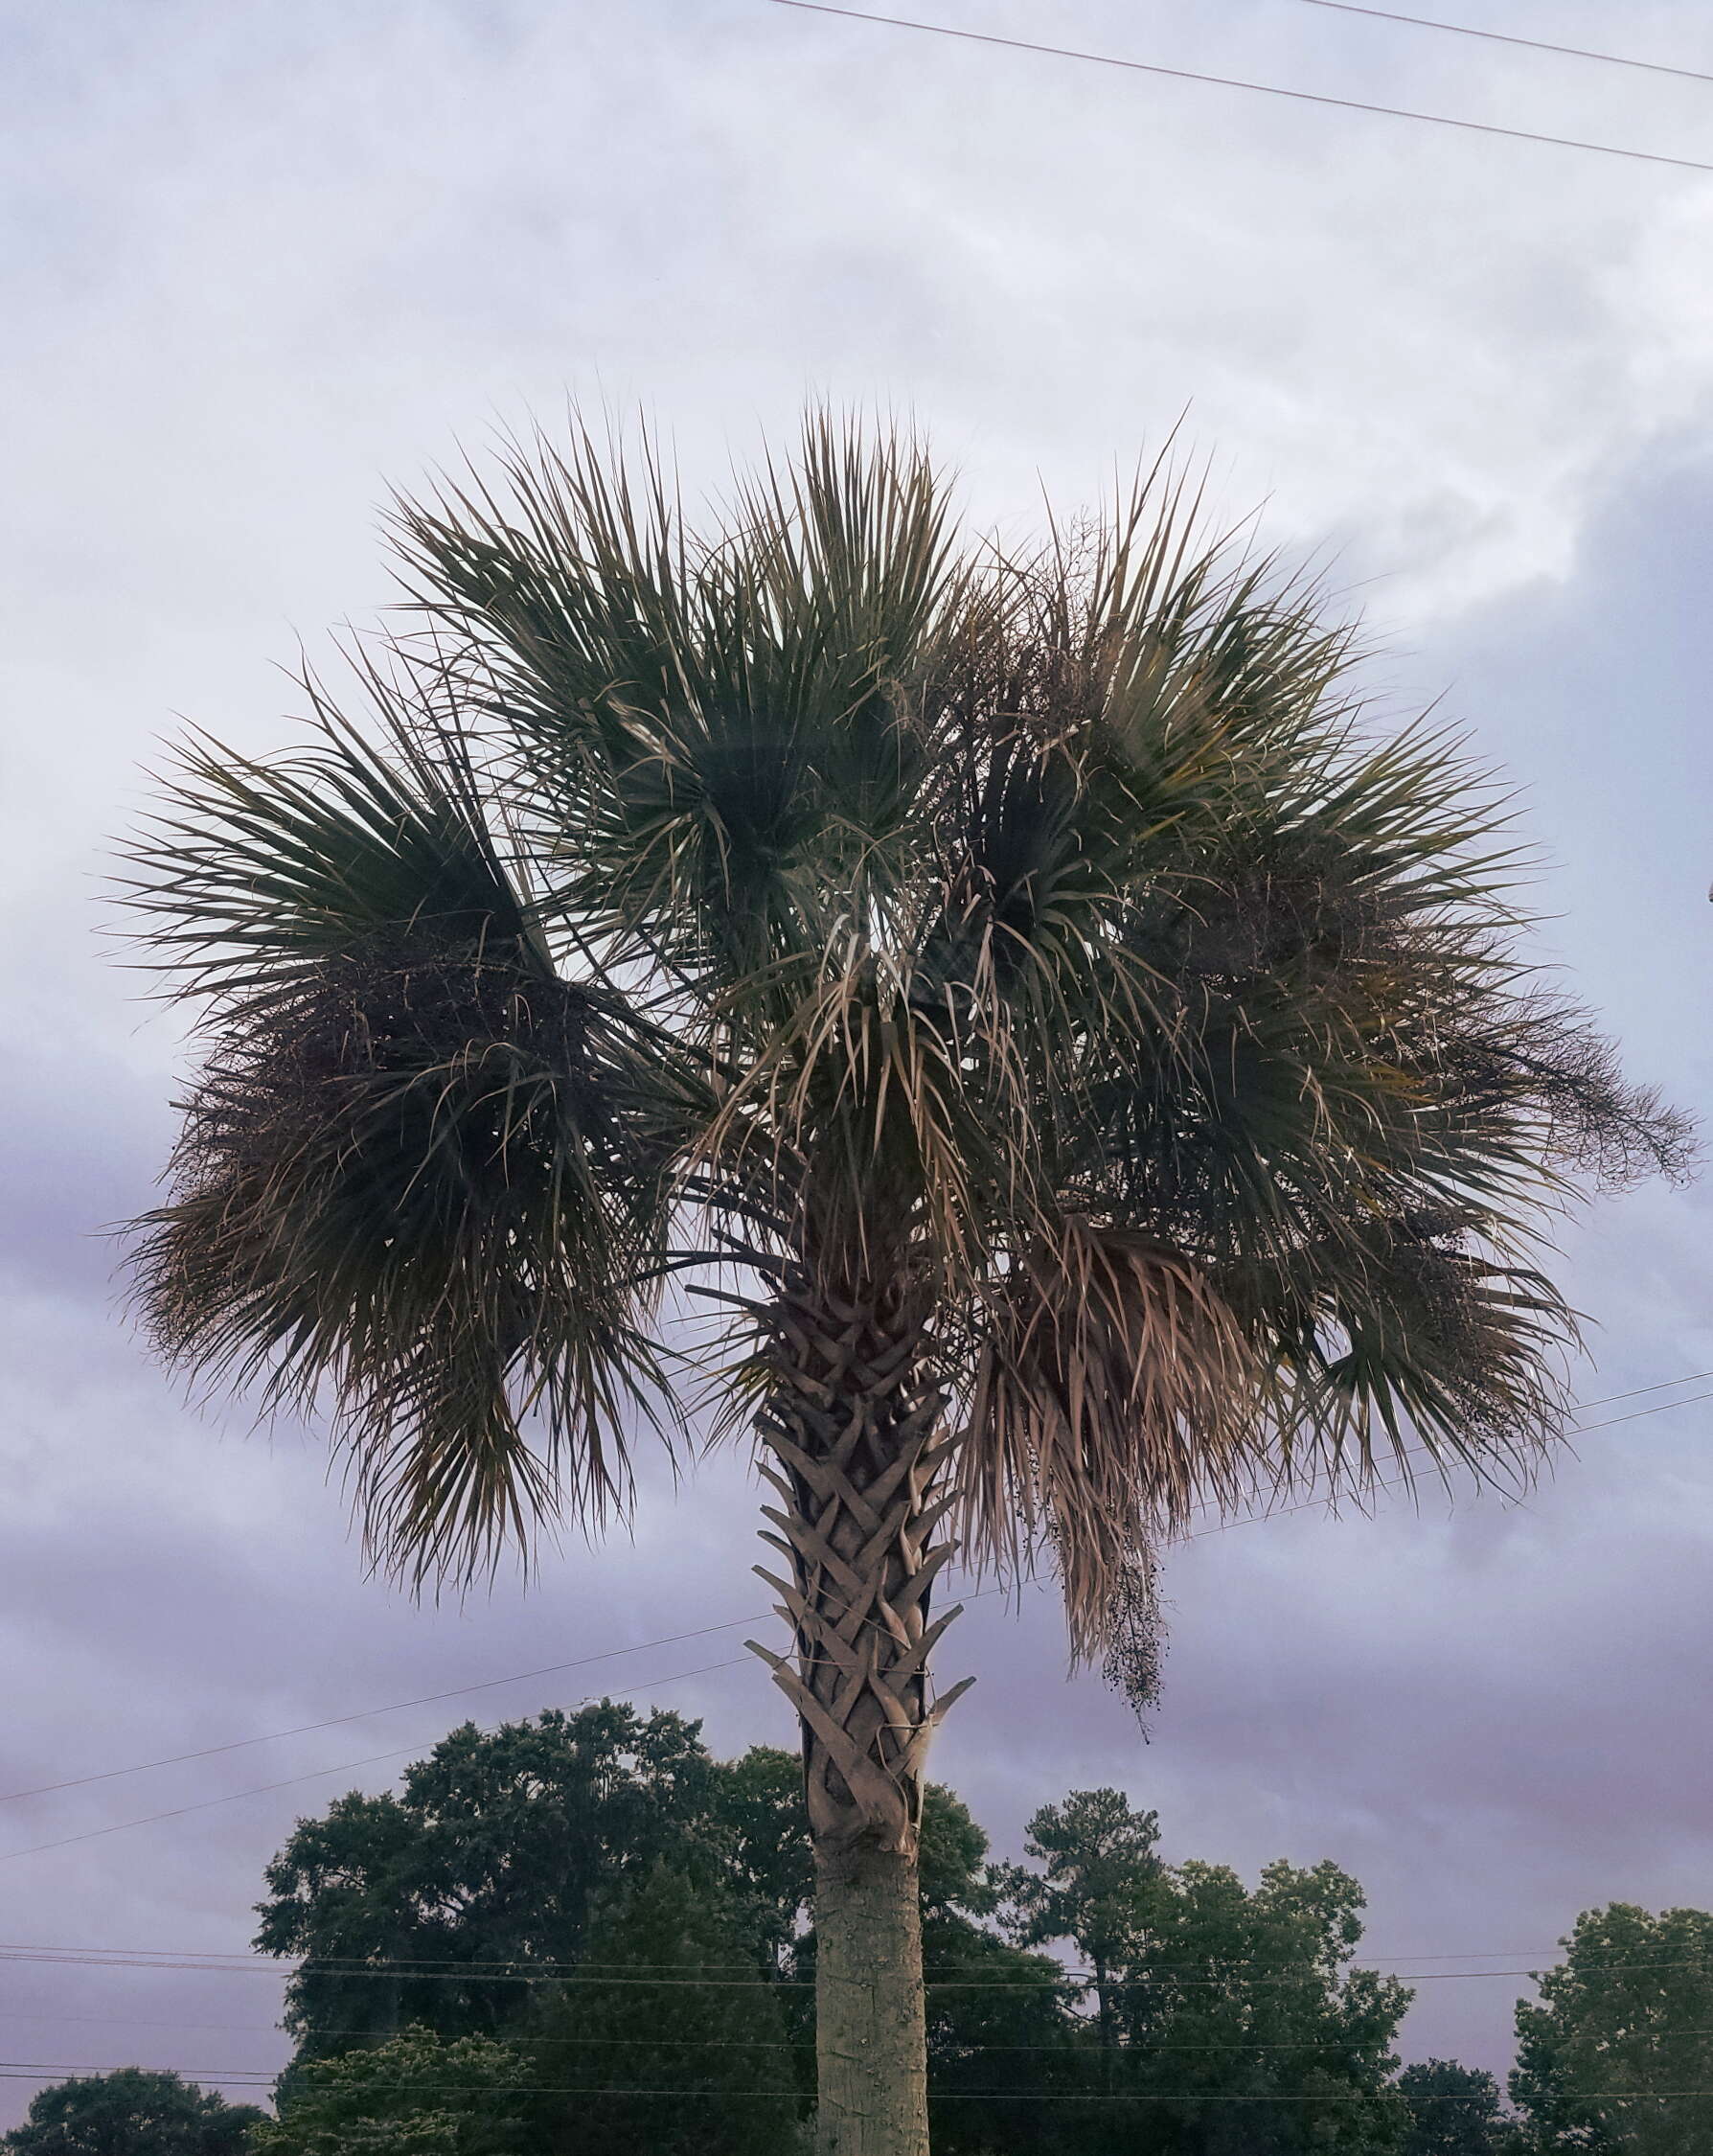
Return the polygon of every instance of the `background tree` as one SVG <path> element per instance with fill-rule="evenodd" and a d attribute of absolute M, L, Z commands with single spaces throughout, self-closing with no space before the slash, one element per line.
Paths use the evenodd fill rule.
<path fill-rule="evenodd" d="M 1081 2090 L 1112 2100 L 1085 2104 L 1066 2145 L 1101 2156 L 1142 2145 L 1164 2156 L 1285 2156 L 1317 2149 L 1378 2156 L 1398 2148 L 1405 2122 L 1386 2090 L 1396 2032 L 1412 1994 L 1398 1981 L 1349 1965 L 1361 1938 L 1362 1890 L 1336 1866 L 1269 1865 L 1252 1891 L 1228 1868 L 1197 1862 L 1165 1868 L 1154 1853 L 1157 1819 L 1132 1810 L 1120 1792 L 1076 1792 L 1031 1822 L 1031 1846 L 1041 1868 L 1032 1888 L 1006 1874 L 1014 1905 L 1033 1912 L 1046 1938 L 1069 1938 L 1086 1967 L 1097 1937 L 1105 1948 L 1106 2038 L 1082 2057 Z"/>
<path fill-rule="evenodd" d="M 207 1028 L 169 1202 L 143 1227 L 136 1265 L 155 1341 L 181 1366 L 333 1411 L 377 1548 L 412 1577 L 481 1571 L 544 1515 L 595 1524 L 627 1499 L 626 1433 L 651 1413 L 672 1428 L 662 1283 L 711 1288 L 731 1327 L 701 1358 L 763 1449 L 790 1654 L 767 1656 L 800 1716 L 816 1879 L 822 2156 L 923 2156 L 926 2069 L 917 1865 L 925 1755 L 934 1726 L 932 1578 L 952 1553 L 1012 1565 L 1050 1539 L 1077 1645 L 1152 1682 L 1150 1552 L 1197 1512 L 1286 1485 L 1359 1484 L 1418 1456 L 1523 1473 L 1559 1425 L 1567 1310 L 1530 1254 L 1578 1178 L 1620 1181 L 1678 1157 L 1680 1135 L 1526 971 L 1503 804 L 1431 729 L 1366 730 L 1351 636 L 1311 592 L 1198 535 L 1187 493 L 1159 473 L 1097 526 L 1019 556 L 962 535 L 925 450 L 813 420 L 795 462 L 767 464 L 706 530 L 692 529 L 651 449 L 639 470 L 582 435 L 398 512 L 395 528 L 415 611 L 362 669 L 360 721 L 308 683 L 314 729 L 298 756 L 257 762 L 193 742 L 135 860 L 135 898 Z"/>
<path fill-rule="evenodd" d="M 1617 1903 L 1583 1914 L 1565 1944 L 1565 1961 L 1538 1978 L 1539 2005 L 1519 2000 L 1516 2014 L 1518 2063 L 1510 2078 L 1510 2095 L 1526 2122 L 1525 2146 L 1531 2151 L 1624 2150 L 1642 2156 L 1686 2156 L 1713 2145 L 1713 1915 L 1685 1907 L 1654 1915 L 1632 1905 Z"/>
<path fill-rule="evenodd" d="M 485 1733 L 468 1723 L 405 1770 L 398 1796 L 344 1796 L 322 1818 L 301 1822 L 268 1869 L 257 1944 L 264 1952 L 304 1958 L 287 1987 L 287 2022 L 307 2058 L 342 2052 L 366 2035 L 385 2036 L 418 2021 L 443 2035 L 514 2032 L 528 1996 L 517 1976 L 581 1960 L 593 1898 L 667 1856 L 706 1882 L 743 1892 L 716 1797 L 720 1775 L 693 1722 L 605 1701 L 569 1714 L 556 1710 Z M 756 1909 L 752 1924 L 759 1944 L 774 1923 L 771 1910 Z"/>
<path fill-rule="evenodd" d="M 574 1982 L 543 1988 L 531 2030 L 537 2076 L 543 2091 L 535 2116 L 543 2146 L 593 2156 L 786 2156 L 800 2145 L 799 2126 L 811 2087 L 812 2030 L 793 2039 L 781 2003 L 783 1991 L 764 1979 L 725 1893 L 663 1862 L 619 1881 L 604 1899 L 590 1929 L 587 1960 Z"/>
<path fill-rule="evenodd" d="M 1160 1873 L 1157 1813 L 1133 1811 L 1121 1791 L 1100 1789 L 1072 1792 L 1062 1804 L 1044 1806 L 1031 1818 L 1026 1831 L 1025 1853 L 1041 1869 L 1013 1868 L 1004 1872 L 1003 1888 L 1011 1902 L 1016 1935 L 1026 1944 L 1069 1941 L 1091 1975 L 1100 2042 L 1108 2050 L 1117 2043 L 1118 2020 L 1111 1989 L 1112 1971 L 1121 1963 L 1137 1961 L 1153 1914 L 1153 1889 Z"/>
<path fill-rule="evenodd" d="M 205 2091 L 175 2073 L 132 2067 L 103 2075 L 73 2077 L 38 2092 L 32 2099 L 25 2122 L 3 2137 L 3 2145 L 15 2156 L 246 2156 L 251 2129 L 266 2117 L 257 2106 L 230 2103 L 217 2091 Z"/>
<path fill-rule="evenodd" d="M 1151 2130 L 1187 2156 L 1292 2156 L 1312 2150 L 1378 2156 L 1396 2148 L 1405 2125 L 1400 2105 L 1383 2093 L 1397 2061 L 1392 2049 L 1412 1991 L 1396 1979 L 1350 1965 L 1362 1935 L 1363 1893 L 1358 1882 L 1329 1861 L 1302 1869 L 1280 1860 L 1267 1866 L 1251 1890 L 1227 1867 L 1191 1861 L 1167 1870 L 1145 1951 L 1124 1975 L 1131 2086 L 1147 2097 Z"/>
<path fill-rule="evenodd" d="M 810 1909 L 813 1892 L 813 1856 L 804 1809 L 801 1759 L 776 1748 L 754 1745 L 734 1760 L 717 1765 L 714 1793 L 716 1836 L 725 1858 L 724 1880 L 736 1923 L 747 1927 L 757 1961 L 773 1972 L 785 1975 Z"/>
<path fill-rule="evenodd" d="M 675 2071 L 708 2041 L 706 2001 L 688 1981 L 650 1990 L 647 2013 L 626 2018 L 633 1984 L 599 1985 L 613 1961 L 660 1961 L 683 1950 L 626 1943 L 634 1885 L 666 1851 L 672 1889 L 721 1932 L 716 1974 L 785 1979 L 763 2002 L 741 1989 L 738 2006 L 781 2025 L 742 2050 L 719 2053 L 729 2115 L 783 2131 L 770 2047 L 782 2040 L 796 2071 L 814 2051 L 812 1869 L 798 1761 L 761 1746 L 727 1763 L 707 1756 L 696 1725 L 605 1703 L 573 1715 L 551 1713 L 480 1736 L 465 1727 L 404 1773 L 398 1797 L 342 1796 L 318 1819 L 302 1821 L 269 1869 L 260 1944 L 304 1960 L 288 1983 L 287 2013 L 300 2065 L 382 2042 L 409 2023 L 446 2041 L 479 2029 L 515 2049 L 534 2083 L 576 2078 L 547 2070 L 544 2057 L 592 2011 L 645 2034 L 650 2051 L 628 2058 L 634 2083 L 674 2062 L 661 2085 L 697 2086 Z M 1049 1957 L 1016 1948 L 993 1929 L 1007 1873 L 990 1868 L 988 1838 L 954 1793 L 931 1783 L 925 1789 L 921 1878 L 928 2000 L 930 2102 L 939 2096 L 934 2146 L 946 2156 L 992 2156 L 1077 2144 L 1075 2112 L 1038 2098 L 1085 2092 L 1087 2030 L 1070 2008 L 1080 1990 Z M 491 1880 L 540 1879 L 556 1866 L 553 1890 L 495 1901 Z M 532 2129 L 559 2142 L 580 2119 L 548 2118 L 546 2104 L 531 2109 Z M 600 2077 L 601 2043 L 567 2048 L 586 2085 Z M 481 1806 L 497 1785 L 510 1793 L 490 1823 Z M 752 2079 L 763 2099 L 741 2108 L 736 2097 Z"/>
<path fill-rule="evenodd" d="M 763 1746 L 725 1763 L 708 1755 L 697 1724 L 604 1701 L 572 1714 L 553 1711 L 485 1733 L 467 1724 L 404 1771 L 399 1795 L 339 1797 L 322 1817 L 301 1821 L 267 1870 L 257 1945 L 300 1960 L 287 1984 L 286 2017 L 302 2061 L 338 2055 L 416 2024 L 445 2039 L 474 2031 L 531 2046 L 540 2038 L 539 2002 L 557 1997 L 556 1983 L 597 1963 L 589 1927 L 624 1928 L 629 1887 L 662 1864 L 722 1936 L 720 1961 L 742 1961 L 745 1977 L 784 1980 L 768 2010 L 787 2017 L 786 2039 L 813 2052 L 812 1860 L 797 1760 Z M 1002 1950 L 982 1927 L 998 1901 L 987 1866 L 988 1839 L 953 1793 L 928 1784 L 921 1837 L 923 1919 L 933 1966 L 950 1971 Z M 998 2030 L 1012 2010 L 1012 1996 L 962 1989 L 936 2006 L 936 2042 L 961 2058 L 979 2026 Z M 647 2021 L 660 2044 L 698 2042 L 702 2003 L 688 1984 L 661 1987 Z M 1048 2020 L 1019 2001 L 1015 2040 L 1039 2041 L 1063 1989 L 1039 1957 L 1016 1955 L 1005 1966 L 1049 2002 Z"/>
<path fill-rule="evenodd" d="M 929 2101 L 935 2156 L 1028 2156 L 1081 2147 L 1081 2098 L 1088 2091 L 1086 2033 L 1070 2007 L 1076 1993 L 1051 1957 L 1020 1949 L 985 1929 L 972 1928 L 965 1938 L 937 1939 L 925 1928 L 926 1943 Z"/>
<path fill-rule="evenodd" d="M 281 2083 L 279 2118 L 259 2122 L 252 2140 L 254 2156 L 518 2156 L 538 2145 L 525 2128 L 531 2069 L 517 2051 L 479 2036 L 445 2038 L 415 2026 L 377 2045 L 294 2066 Z"/>
<path fill-rule="evenodd" d="M 1393 2085 L 1405 2099 L 1408 2122 L 1400 2156 L 1521 2156 L 1513 2126 L 1504 2114 L 1499 2085 L 1493 2074 L 1450 2060 L 1434 2058 L 1404 2067 Z"/>

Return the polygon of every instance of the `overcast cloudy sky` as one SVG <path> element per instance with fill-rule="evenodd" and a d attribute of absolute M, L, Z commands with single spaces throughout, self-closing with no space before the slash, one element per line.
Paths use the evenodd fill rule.
<path fill-rule="evenodd" d="M 1233 508 L 1268 498 L 1271 538 L 1334 550 L 1391 651 L 1391 684 L 1446 704 L 1514 774 L 1550 873 L 1543 941 L 1651 1077 L 1689 1107 L 1713 1108 L 1706 685 L 1713 642 L 1713 177 L 836 21 L 751 0 L 11 0 L 0 14 L 0 389 L 8 510 L 0 524 L 7 1106 L 0 1488 L 0 1795 L 749 1616 L 754 1493 L 739 1458 L 706 1471 L 687 1503 L 651 1489 L 631 1542 L 567 1553 L 535 1592 L 424 1612 L 364 1578 L 316 1443 L 190 1415 L 116 1319 L 103 1226 L 144 1205 L 168 1141 L 175 1034 L 102 954 L 95 900 L 104 838 L 135 811 L 139 766 L 184 714 L 253 747 L 283 740 L 281 662 L 387 600 L 375 505 L 499 423 L 601 397 L 654 412 L 699 484 L 817 393 L 911 407 L 963 469 L 973 514 L 1016 522 L 1097 491 L 1184 409 Z M 935 1759 L 1003 1845 L 1067 1785 L 1114 1782 L 1161 1811 L 1169 1854 L 1339 1861 L 1367 1884 L 1379 1957 L 1413 1974 L 1538 1965 L 1582 1907 L 1614 1898 L 1713 1906 L 1713 1402 L 1600 1429 L 1525 1510 L 1472 1502 L 1334 1522 L 1305 1514 L 1205 1536 L 1173 1558 L 1170 1687 L 1150 1747 L 1096 1680 L 1067 1686 L 1051 1598 L 977 1603 L 946 1643 L 943 1675 L 978 1674 Z M 0 1945 L 228 1952 L 246 1946 L 262 1866 L 298 1813 L 394 1769 L 341 1764 L 432 1741 L 464 1708 L 427 1708 L 0 1806 Z M 1406 30 L 1290 0 L 933 0 L 935 20 L 1713 162 L 1713 86 Z M 210 2077 L 280 2061 L 275 1977 L 0 1961 L 0 2057 L 55 2068 L 169 2063 Z M 1587 1400 L 1713 1369 L 1713 1210 L 1705 1191 L 1647 1191 L 1592 1218 L 1566 1253 L 1574 1298 L 1596 1321 Z M 789 1732 L 756 1668 L 665 1680 L 740 1650 L 733 1631 L 472 1697 L 477 1714 L 530 1712 L 603 1683 L 701 1714 L 721 1749 Z M 1695 0 L 1445 0 L 1456 19 L 1713 70 L 1713 22 Z M 1405 2050 L 1504 2062 L 1515 1979 L 1424 1982 Z M 108 1835 L 107 1825 L 326 1769 L 326 1778 Z M 22 2111 L 31 2082 L 6 2078 L 0 2125 Z"/>

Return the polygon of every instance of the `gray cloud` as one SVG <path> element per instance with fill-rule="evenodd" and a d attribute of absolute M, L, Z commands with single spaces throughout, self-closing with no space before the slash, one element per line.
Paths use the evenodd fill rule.
<path fill-rule="evenodd" d="M 91 879 L 155 739 L 184 711 L 253 745 L 280 739 L 278 659 L 387 597 L 373 513 L 384 485 L 572 389 L 657 407 L 700 485 L 812 389 L 913 406 L 962 463 L 979 514 L 1030 518 L 1039 482 L 1074 499 L 1167 427 L 1185 401 L 1234 509 L 1270 491 L 1273 537 L 1333 541 L 1400 651 L 1394 675 L 1462 715 L 1527 787 L 1527 827 L 1556 860 L 1546 947 L 1678 1098 L 1709 1104 L 1704 713 L 1713 327 L 1701 284 L 1713 192 L 1692 180 L 807 20 L 736 0 L 655 11 L 504 6 L 57 8 L 26 0 L 0 32 L 0 267 L 11 512 L 2 531 L 9 1072 L 0 1377 L 0 1789 L 20 1789 L 756 1612 L 750 1479 L 736 1456 L 702 1470 L 689 1505 L 651 1475 L 632 1539 L 566 1550 L 531 1594 L 419 1610 L 364 1575 L 317 1440 L 188 1413 L 117 1325 L 101 1226 L 145 1205 L 167 1138 L 174 1032 L 101 956 Z M 1114 1781 L 1161 1809 L 1174 1854 L 1339 1859 L 1368 1884 L 1376 1947 L 1409 1956 L 1545 1948 L 1590 1901 L 1706 1899 L 1707 1555 L 1713 1420 L 1704 1405 L 1596 1433 L 1526 1508 L 1385 1501 L 1374 1521 L 1299 1516 L 1206 1537 L 1173 1558 L 1171 1686 L 1150 1747 L 1096 1680 L 1068 1685 L 1050 1596 L 973 1603 L 945 1656 L 982 1680 L 949 1722 L 938 1764 L 1011 1848 L 1032 1808 L 1075 1782 Z M 0 1938 L 49 1943 L 239 1949 L 266 1854 L 341 1776 L 10 1863 L 7 1851 L 433 1738 L 458 1709 L 428 1709 L 21 1803 L 0 1811 Z M 1210 19 L 1094 0 L 1054 22 L 1067 41 L 1406 102 L 1694 152 L 1686 95 L 1593 70 L 1534 68 L 1421 37 L 1405 48 L 1275 0 Z M 274 1979 L 0 1965 L 0 2050 L 72 2065 L 147 2058 L 205 2070 L 276 2060 Z M 1647 1192 L 1573 1231 L 1575 1297 L 1601 1322 L 1587 1397 L 1713 1365 L 1707 1198 Z M 1503 2058 L 1512 1982 L 1425 1983 L 1408 2046 Z M 789 1731 L 760 1672 L 745 1666 L 658 1688 L 728 1749 Z M 472 1700 L 486 1718 L 720 1660 L 730 1634 Z M 1634 48 L 1693 55 L 1697 10 L 1666 0 L 1626 13 Z M 1039 33 L 1021 4 L 978 12 Z"/>

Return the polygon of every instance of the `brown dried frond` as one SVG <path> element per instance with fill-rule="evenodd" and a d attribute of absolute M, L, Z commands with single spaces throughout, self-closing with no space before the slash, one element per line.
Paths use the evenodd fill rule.
<path fill-rule="evenodd" d="M 1596 1030 L 1583 1012 L 1546 993 L 1526 994 L 1483 1011 L 1464 1032 L 1449 1041 L 1442 1075 L 1452 1109 L 1463 1114 L 1518 1109 L 1529 1115 L 1539 1130 L 1542 1157 L 1554 1168 L 1605 1194 L 1627 1190 L 1654 1174 L 1679 1184 L 1694 1173 L 1701 1151 L 1693 1120 L 1665 1104 L 1657 1090 L 1625 1078 L 1615 1044 Z"/>
<path fill-rule="evenodd" d="M 192 1375 L 259 1386 L 263 1405 L 307 1408 L 327 1378 L 374 1548 L 416 1575 L 470 1573 L 563 1504 L 593 1521 L 624 1499 L 628 1479 L 621 1413 L 658 1374 L 632 1320 L 647 1311 L 643 1274 L 662 1192 L 630 1042 L 602 995 L 554 976 L 516 947 L 454 951 L 424 938 L 382 935 L 299 971 L 289 987 L 255 997 L 212 1052 L 187 1108 L 169 1203 L 140 1224 L 131 1264 L 142 1319 L 159 1352 Z"/>
<path fill-rule="evenodd" d="M 974 1553 L 1006 1567 L 1044 1528 L 1058 1552 L 1075 1653 L 1086 1659 L 1108 1645 L 1133 1555 L 1183 1530 L 1199 1502 L 1235 1504 L 1251 1493 L 1268 1432 L 1267 1388 L 1243 1330 L 1209 1277 L 1190 1258 L 1148 1236 L 1069 1215 L 1052 1243 L 1043 1239 L 1019 1252 L 988 1311 L 977 1352 L 962 1460 L 965 1530 Z"/>

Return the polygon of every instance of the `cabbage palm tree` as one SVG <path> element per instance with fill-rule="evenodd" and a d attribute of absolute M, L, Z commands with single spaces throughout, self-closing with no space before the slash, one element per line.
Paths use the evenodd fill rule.
<path fill-rule="evenodd" d="M 1200 532 L 1191 493 L 1161 467 L 1102 517 L 1021 554 L 967 538 L 921 445 L 812 417 L 795 457 L 765 465 L 700 531 L 650 448 L 527 443 L 482 479 L 398 507 L 393 532 L 412 608 L 358 663 L 354 702 L 308 680 L 308 727 L 294 754 L 258 763 L 194 736 L 130 857 L 150 952 L 201 1008 L 202 1046 L 167 1202 L 138 1227 L 138 1290 L 158 1348 L 194 1377 L 257 1387 L 265 1404 L 323 1408 L 348 1454 L 373 1548 L 415 1581 L 471 1576 L 557 1518 L 593 1525 L 626 1505 L 637 1433 L 676 1440 L 686 1372 L 713 1383 L 719 1430 L 754 1433 L 787 1648 L 757 1647 L 799 1714 L 817 1879 L 821 2156 L 921 2156 L 927 2145 L 916 1857 L 925 1748 L 961 1684 L 935 1695 L 929 1660 L 955 1610 L 930 1611 L 943 1566 L 1057 1566 L 1075 1649 L 1148 1682 L 1153 1552 L 1204 1507 L 1365 1486 L 1398 1461 L 1524 1476 L 1559 1428 L 1572 1318 L 1537 1256 L 1556 1213 L 1584 1185 L 1675 1162 L 1682 1135 L 1517 956 L 1516 868 L 1501 804 L 1441 731 L 1365 723 L 1353 640 L 1310 588 Z"/>

